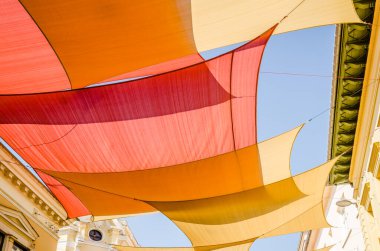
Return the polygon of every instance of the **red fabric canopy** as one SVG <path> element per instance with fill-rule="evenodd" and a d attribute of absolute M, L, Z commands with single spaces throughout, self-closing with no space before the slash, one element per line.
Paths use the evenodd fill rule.
<path fill-rule="evenodd" d="M 33 20 L 17 0 L 0 0 L 0 94 L 44 92 L 68 89 L 72 88 L 71 87 L 69 80 L 59 60 L 50 45 Z"/>
<path fill-rule="evenodd" d="M 164 167 L 208 158 L 256 144 L 256 100 L 258 73 L 263 52 L 274 27 L 258 38 L 233 51 L 208 61 L 167 73 L 124 83 L 77 90 L 51 93 L 2 96 L 0 100 L 0 135 L 14 149 L 36 170 L 52 170 L 56 171 L 94 173 L 132 171 Z M 89 213 L 84 206 L 65 188 L 52 178 L 38 172 L 65 207 L 71 218 Z"/>

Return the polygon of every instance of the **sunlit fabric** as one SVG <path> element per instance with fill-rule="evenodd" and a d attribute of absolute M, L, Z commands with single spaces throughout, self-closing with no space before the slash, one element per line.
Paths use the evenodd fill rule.
<path fill-rule="evenodd" d="M 95 1 L 91 0 L 59 0 L 55 1 L 45 0 L 20 1 L 31 15 L 47 38 L 60 59 L 69 76 L 70 82 L 74 88 L 84 87 L 90 83 L 94 83 L 132 70 L 136 70 L 142 67 L 160 63 L 196 53 L 192 31 L 191 12 L 191 2 L 187 0 L 161 0 L 157 1 L 145 0 L 136 1 L 112 0 Z"/>
<path fill-rule="evenodd" d="M 212 250 L 217 251 L 248 251 L 251 245 L 252 245 L 252 241 L 248 243 L 240 244 L 232 246 L 222 247 L 180 247 L 176 248 L 170 247 L 162 247 L 164 248 L 154 247 L 149 248 L 147 247 L 135 247 L 117 246 L 113 246 L 116 250 L 121 251 L 173 251 L 208 251 Z"/>
<path fill-rule="evenodd" d="M 323 192 L 329 172 L 335 161 L 331 161 L 319 167 L 304 173 L 263 187 L 223 196 L 198 200 L 175 202 L 148 202 L 163 213 L 179 227 L 191 241 L 194 246 L 207 246 L 234 243 L 259 237 L 288 233 L 329 226 L 324 218 L 321 204 Z M 305 217 L 301 220 L 293 220 L 309 212 L 315 216 L 319 213 L 321 217 Z M 320 210 L 312 210 L 318 206 Z"/>
<path fill-rule="evenodd" d="M 155 248 L 155 247 L 150 248 L 146 247 L 135 247 L 117 246 L 113 246 L 116 250 L 121 251 L 211 251 L 209 250 L 218 251 L 248 251 L 251 245 L 252 245 L 252 241 L 247 243 L 239 244 L 232 246 L 227 246 L 221 245 L 218 247 L 180 247 L 176 248 L 170 247 L 159 248 L 159 247 Z"/>
<path fill-rule="evenodd" d="M 53 178 L 46 174 L 41 172 L 37 172 L 37 173 L 42 180 L 43 180 L 45 184 L 49 184 L 49 189 L 59 201 L 71 200 L 69 201 L 71 202 L 63 205 L 68 216 L 73 215 L 87 215 L 91 214 L 91 213 L 83 204 L 70 190 L 65 187 L 59 182 Z"/>
<path fill-rule="evenodd" d="M 243 250 L 248 250 L 249 246 L 255 239 L 326 227 L 329 227 L 324 215 L 324 211 L 322 203 L 323 192 L 328 175 L 336 160 L 336 158 L 316 168 L 296 176 L 282 180 L 266 186 L 229 195 L 198 200 L 175 202 L 148 202 L 166 215 L 182 230 L 192 243 L 193 247 L 186 250 L 218 250 L 223 247 L 232 247 L 245 243 Z M 120 247 L 119 250 L 135 250 L 128 247 Z"/>
<path fill-rule="evenodd" d="M 266 44 L 274 28 L 240 48 L 211 60 L 176 71 L 125 83 L 78 90 L 43 94 L 2 96 L 0 100 L 0 136 L 36 170 L 90 173 L 120 172 L 144 170 L 167 167 L 186 163 L 197 166 L 195 162 L 221 155 L 237 165 L 238 159 L 234 152 L 240 149 L 242 155 L 247 155 L 245 148 L 249 148 L 254 157 L 256 150 L 256 140 L 256 95 L 258 72 L 262 55 Z M 255 184 L 261 185 L 260 166 L 256 157 L 250 163 Z M 74 207 L 71 196 L 61 196 L 61 202 L 66 207 Z M 188 173 L 185 165 L 183 169 L 182 178 Z M 71 212 L 69 217 L 78 216 L 79 212 Z M 230 172 L 225 165 L 224 172 Z M 54 184 L 55 191 L 60 187 Z M 235 173 L 241 170 L 230 170 Z M 198 199 L 202 196 L 193 195 Z"/>
<path fill-rule="evenodd" d="M 297 128 L 271 139 L 252 146 L 212 158 L 175 166 L 140 171 L 109 173 L 83 173 L 43 171 L 53 176 L 72 191 L 88 208 L 92 215 L 96 216 L 130 214 L 141 213 L 155 211 L 154 207 L 140 201 L 173 201 L 206 198 L 230 194 L 260 187 L 291 177 L 290 168 L 290 153 L 297 134 L 301 127 Z M 113 205 L 99 205 L 99 197 L 106 201 L 114 201 Z"/>
<path fill-rule="evenodd" d="M 0 0 L 0 94 L 17 93 L 42 92 L 69 89 L 71 88 L 70 83 L 62 66 L 50 45 L 28 14 L 17 0 Z"/>
<path fill-rule="evenodd" d="M 102 82 L 149 75 L 153 75 L 189 66 L 204 61 L 197 53 L 236 43 L 251 40 L 279 22 L 276 34 L 311 27 L 338 23 L 361 22 L 357 16 L 351 0 L 242 0 L 238 1 L 228 0 L 213 0 L 209 1 L 195 0 L 142 0 L 138 1 L 108 0 L 95 1 L 89 0 L 5 0 L 0 3 L 0 89 L 0 93 L 32 93 L 79 88 Z"/>
<path fill-rule="evenodd" d="M 357 15 L 351 0 L 244 0 L 237 1 L 229 0 L 213 0 L 209 1 L 193 0 L 191 5 L 192 9 L 192 17 L 194 37 L 197 48 L 200 52 L 248 40 L 257 36 L 265 30 L 277 23 L 279 23 L 278 29 L 274 32 L 276 34 L 313 27 L 331 24 L 351 22 L 351 23 L 362 22 Z"/>

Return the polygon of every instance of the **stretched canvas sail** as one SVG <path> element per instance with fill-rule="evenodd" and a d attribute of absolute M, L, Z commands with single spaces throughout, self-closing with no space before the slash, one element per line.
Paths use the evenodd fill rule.
<path fill-rule="evenodd" d="M 208 172 L 200 168 L 209 162 L 220 163 L 228 159 L 235 166 L 239 164 L 239 155 L 256 154 L 256 104 L 258 73 L 264 48 L 274 28 L 249 43 L 233 51 L 210 60 L 179 70 L 126 83 L 61 92 L 38 94 L 2 96 L 0 100 L 0 134 L 6 142 L 37 170 L 68 211 L 70 217 L 75 217 L 89 212 L 75 209 L 80 203 L 74 203 L 68 191 L 42 172 L 52 171 L 78 173 L 115 173 L 147 170 L 182 165 L 178 170 L 179 181 L 185 177 L 190 166 L 195 166 L 205 174 Z M 261 184 L 260 168 L 257 158 L 253 158 L 250 164 L 253 169 L 249 171 L 255 174 L 254 183 Z M 240 172 L 240 170 L 230 170 L 225 165 L 224 174 Z M 240 150 L 239 154 L 235 157 L 235 151 Z M 194 178 L 200 174 L 194 173 Z"/>
<path fill-rule="evenodd" d="M 223 250 L 223 248 L 234 250 L 235 245 L 243 250 L 248 250 L 249 246 L 255 239 L 326 227 L 330 227 L 325 218 L 322 202 L 323 192 L 328 175 L 337 158 L 316 168 L 296 176 L 281 180 L 275 183 L 258 188 L 229 195 L 199 200 L 168 202 L 146 202 L 157 208 L 167 216 L 183 231 L 193 244 L 194 248 L 184 248 L 184 250 Z M 118 247 L 119 250 L 135 250 L 140 248 Z"/>
<path fill-rule="evenodd" d="M 262 190 L 263 186 L 275 183 L 280 180 L 290 178 L 291 174 L 289 165 L 292 146 L 301 127 L 299 127 L 288 132 L 259 144 L 212 158 L 182 165 L 141 171 L 109 173 L 86 173 L 60 172 L 43 170 L 44 173 L 52 176 L 67 187 L 82 201 L 94 216 L 133 214 L 155 211 L 155 207 L 141 201 L 158 201 L 165 202 L 185 200 L 204 199 L 231 194 L 256 188 L 260 190 L 264 196 L 266 189 Z M 99 205 L 99 199 L 106 201 L 113 201 L 112 205 Z"/>
<path fill-rule="evenodd" d="M 228 0 L 213 0 L 209 1 L 197 0 L 159 0 L 155 1 L 143 0 L 138 1 L 108 0 L 97 1 L 87 0 L 2 0 L 0 4 L 0 43 L 0 93 L 5 94 L 45 92 L 80 88 L 104 81 L 159 74 L 165 72 L 189 66 L 204 61 L 197 53 L 236 43 L 252 40 L 276 24 L 280 24 L 275 33 L 280 33 L 329 24 L 361 22 L 357 16 L 351 0 L 242 0 L 238 1 Z"/>

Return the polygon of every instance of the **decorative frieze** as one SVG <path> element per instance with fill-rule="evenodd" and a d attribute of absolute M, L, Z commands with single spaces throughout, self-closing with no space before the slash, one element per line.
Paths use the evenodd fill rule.
<path fill-rule="evenodd" d="M 68 225 L 67 224 L 64 219 L 63 219 L 57 214 L 56 214 L 52 208 L 30 188 L 21 180 L 7 167 L 7 163 L 2 162 L 0 165 L 0 170 L 4 178 L 8 180 L 11 184 L 18 188 L 21 192 L 25 194 L 25 198 L 27 198 L 35 204 L 36 206 L 34 214 L 36 217 L 50 229 L 56 233 L 60 227 Z"/>

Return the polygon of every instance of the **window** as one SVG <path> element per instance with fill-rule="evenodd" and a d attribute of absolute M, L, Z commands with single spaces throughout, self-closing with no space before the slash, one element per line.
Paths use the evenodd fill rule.
<path fill-rule="evenodd" d="M 91 240 L 96 241 L 101 241 L 102 239 L 102 234 L 99 230 L 93 229 L 89 231 L 89 236 Z"/>
<path fill-rule="evenodd" d="M 28 251 L 30 250 L 26 248 L 20 244 L 16 242 L 14 242 L 12 249 L 12 251 Z"/>
<path fill-rule="evenodd" d="M 3 234 L 5 233 L 0 232 L 0 250 L 2 250 L 4 242 L 5 235 Z"/>

